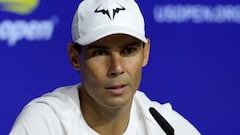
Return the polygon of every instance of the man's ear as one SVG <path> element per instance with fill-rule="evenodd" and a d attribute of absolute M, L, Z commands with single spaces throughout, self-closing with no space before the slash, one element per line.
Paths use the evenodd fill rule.
<path fill-rule="evenodd" d="M 80 59 L 78 49 L 77 51 L 74 47 L 74 43 L 68 43 L 68 52 L 70 60 L 70 62 L 73 68 L 76 70 L 80 71 Z"/>
<path fill-rule="evenodd" d="M 150 49 L 150 39 L 147 39 L 147 42 L 144 47 L 144 56 L 143 63 L 143 67 L 147 65 L 148 64 Z"/>

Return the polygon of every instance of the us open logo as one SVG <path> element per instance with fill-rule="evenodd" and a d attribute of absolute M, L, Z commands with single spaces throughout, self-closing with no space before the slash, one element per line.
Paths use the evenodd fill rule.
<path fill-rule="evenodd" d="M 7 18 L 3 18 L 0 23 L 0 41 L 2 41 L 6 42 L 9 47 L 11 47 L 16 46 L 19 41 L 24 40 L 29 42 L 40 41 L 47 41 L 51 39 L 53 35 L 55 27 L 59 22 L 59 18 L 55 15 L 53 15 L 47 19 L 42 20 L 36 19 L 27 20 L 23 18 L 24 19 L 17 19 L 12 20 Z M 23 17 L 34 13 L 39 6 L 40 1 L 38 0 L 0 0 L 0 12 L 4 12 L 7 14 L 14 14 L 19 17 L 18 18 L 23 16 Z"/>

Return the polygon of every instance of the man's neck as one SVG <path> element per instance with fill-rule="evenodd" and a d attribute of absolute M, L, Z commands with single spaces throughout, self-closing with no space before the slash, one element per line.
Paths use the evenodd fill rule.
<path fill-rule="evenodd" d="M 84 98 L 80 98 L 81 108 L 82 113 L 85 120 L 90 127 L 98 133 L 100 134 L 109 135 L 122 135 L 126 129 L 127 128 L 130 116 L 131 104 L 127 105 L 126 105 L 123 107 L 114 108 L 110 108 L 102 106 L 95 104 L 90 103 L 95 101 L 88 102 L 90 101 L 86 101 Z M 79 96 L 82 97 L 81 95 L 86 94 L 88 94 L 82 90 L 79 91 L 80 95 Z"/>

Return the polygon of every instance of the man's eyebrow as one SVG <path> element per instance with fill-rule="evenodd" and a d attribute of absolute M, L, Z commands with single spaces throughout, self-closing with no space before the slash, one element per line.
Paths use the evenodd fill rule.
<path fill-rule="evenodd" d="M 100 44 L 92 44 L 88 46 L 87 45 L 87 50 L 100 49 L 105 49 L 106 50 L 111 49 L 111 47 L 102 45 Z M 139 46 L 145 44 L 143 42 L 139 41 L 132 41 L 134 42 L 127 43 L 120 46 L 120 48 L 128 47 L 135 46 Z M 114 47 L 114 44 L 113 45 Z"/>
<path fill-rule="evenodd" d="M 133 42 L 123 45 L 123 47 L 137 46 L 143 45 L 143 42 L 139 41 L 133 41 Z"/>
<path fill-rule="evenodd" d="M 98 45 L 100 44 L 93 44 L 89 46 L 88 45 L 87 50 L 98 49 L 109 49 L 109 47 Z"/>

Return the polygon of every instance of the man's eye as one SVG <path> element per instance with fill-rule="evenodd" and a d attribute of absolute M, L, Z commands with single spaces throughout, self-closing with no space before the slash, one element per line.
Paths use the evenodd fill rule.
<path fill-rule="evenodd" d="M 104 50 L 100 49 L 101 50 L 96 50 L 92 53 L 96 56 L 100 56 L 105 55 L 108 53 Z"/>
<path fill-rule="evenodd" d="M 136 53 L 137 52 L 137 48 L 133 47 L 127 47 L 129 48 L 125 48 L 122 50 L 122 54 L 125 55 L 132 55 Z"/>

